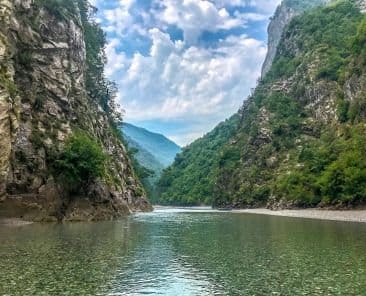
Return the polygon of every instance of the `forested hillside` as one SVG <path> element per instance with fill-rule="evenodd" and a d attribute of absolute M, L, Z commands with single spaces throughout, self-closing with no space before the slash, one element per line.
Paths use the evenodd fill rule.
<path fill-rule="evenodd" d="M 214 130 L 183 149 L 182 153 L 178 154 L 172 166 L 164 170 L 161 178 L 158 183 L 157 194 L 158 202 L 164 204 L 197 205 L 210 203 L 212 198 L 215 178 L 218 168 L 218 160 L 220 157 L 220 149 L 233 135 L 237 127 L 239 117 L 236 113 L 234 116 L 218 125 Z"/>
<path fill-rule="evenodd" d="M 219 156 L 209 168 L 208 179 L 198 178 L 191 178 L 185 174 L 186 170 L 180 169 L 177 162 L 165 172 L 160 182 L 162 190 L 162 200 L 171 203 L 200 204 L 202 199 L 183 188 L 195 188 L 205 184 L 211 184 L 212 196 L 209 194 L 204 201 L 219 206 L 248 207 L 267 206 L 272 208 L 302 206 L 353 206 L 366 201 L 366 166 L 365 105 L 366 53 L 365 49 L 366 35 L 366 19 L 359 9 L 359 1 L 335 1 L 325 7 L 312 9 L 292 20 L 283 33 L 272 66 L 238 114 L 239 127 L 209 153 Z M 201 158 L 196 154 L 182 153 L 180 163 L 195 163 Z M 209 149 L 207 143 L 217 140 L 205 138 L 201 140 L 201 150 Z M 202 163 L 193 170 L 198 174 Z"/>

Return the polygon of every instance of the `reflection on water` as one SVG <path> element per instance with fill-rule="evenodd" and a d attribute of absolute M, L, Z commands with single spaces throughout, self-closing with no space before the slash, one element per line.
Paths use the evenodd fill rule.
<path fill-rule="evenodd" d="M 0 226 L 0 295 L 281 295 L 363 295 L 366 290 L 366 224 L 361 224 L 308 220 L 243 214 L 221 213 L 205 210 L 179 210 L 161 209 L 153 213 L 136 215 L 117 222 L 62 224 L 35 224 L 16 228 Z"/>

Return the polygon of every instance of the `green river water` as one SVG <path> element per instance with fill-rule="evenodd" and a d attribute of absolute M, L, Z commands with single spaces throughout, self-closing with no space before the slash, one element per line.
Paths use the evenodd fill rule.
<path fill-rule="evenodd" d="M 0 226 L 0 295 L 200 295 L 366 295 L 366 224 L 324 221 L 198 210 L 161 209 L 149 214 L 137 214 L 116 222 L 57 224 L 35 224 L 18 227 Z"/>

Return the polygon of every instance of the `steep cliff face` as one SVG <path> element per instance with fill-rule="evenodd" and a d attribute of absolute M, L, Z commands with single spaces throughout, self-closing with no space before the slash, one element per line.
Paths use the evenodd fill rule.
<path fill-rule="evenodd" d="M 330 1 L 324 0 L 311 0 L 305 1 L 291 0 L 287 0 L 283 1 L 277 9 L 268 27 L 268 50 L 266 58 L 264 63 L 262 67 L 262 77 L 264 77 L 270 69 L 274 59 L 276 55 L 277 49 L 279 43 L 283 32 L 285 28 L 295 16 L 300 14 L 306 10 L 320 5 Z"/>
<path fill-rule="evenodd" d="M 66 1 L 57 9 L 52 10 L 49 2 L 26 0 L 0 0 L 1 27 L 0 32 L 0 63 L 1 68 L 0 111 L 0 129 L 1 133 L 0 146 L 0 216 L 15 216 L 33 220 L 91 220 L 115 218 L 134 210 L 146 210 L 150 207 L 144 196 L 144 191 L 135 176 L 125 149 L 113 131 L 110 118 L 100 105 L 87 92 L 85 84 L 87 74 L 85 32 L 79 8 L 76 1 Z M 109 157 L 107 171 L 111 180 L 93 180 L 81 197 L 69 197 L 52 171 L 55 154 L 62 149 L 69 136 L 77 130 L 83 130 L 95 139 Z"/>

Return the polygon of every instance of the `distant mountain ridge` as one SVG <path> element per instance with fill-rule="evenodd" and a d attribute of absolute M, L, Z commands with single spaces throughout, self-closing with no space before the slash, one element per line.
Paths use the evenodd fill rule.
<path fill-rule="evenodd" d="M 154 173 L 152 176 L 147 177 L 143 175 L 140 178 L 152 201 L 154 199 L 155 191 L 155 184 L 159 179 L 164 169 L 173 163 L 177 154 L 181 152 L 181 148 L 171 140 L 167 139 L 164 135 L 152 132 L 140 127 L 138 127 L 128 123 L 124 123 L 121 129 L 129 147 L 138 151 L 133 156 L 140 165 Z"/>
<path fill-rule="evenodd" d="M 126 141 L 127 139 L 128 146 L 137 150 L 136 155 L 137 161 L 145 167 L 155 172 L 155 174 L 160 175 L 160 172 L 164 169 L 164 165 L 159 162 L 153 154 L 152 154 L 131 138 L 127 136 L 125 136 Z"/>
<path fill-rule="evenodd" d="M 133 125 L 128 123 L 123 123 L 122 130 L 124 135 L 128 138 L 133 140 L 132 146 L 135 146 L 136 144 L 155 157 L 158 162 L 164 167 L 168 166 L 174 161 L 176 154 L 181 151 L 181 147 L 163 135 L 149 131 L 146 129 L 139 127 Z"/>

